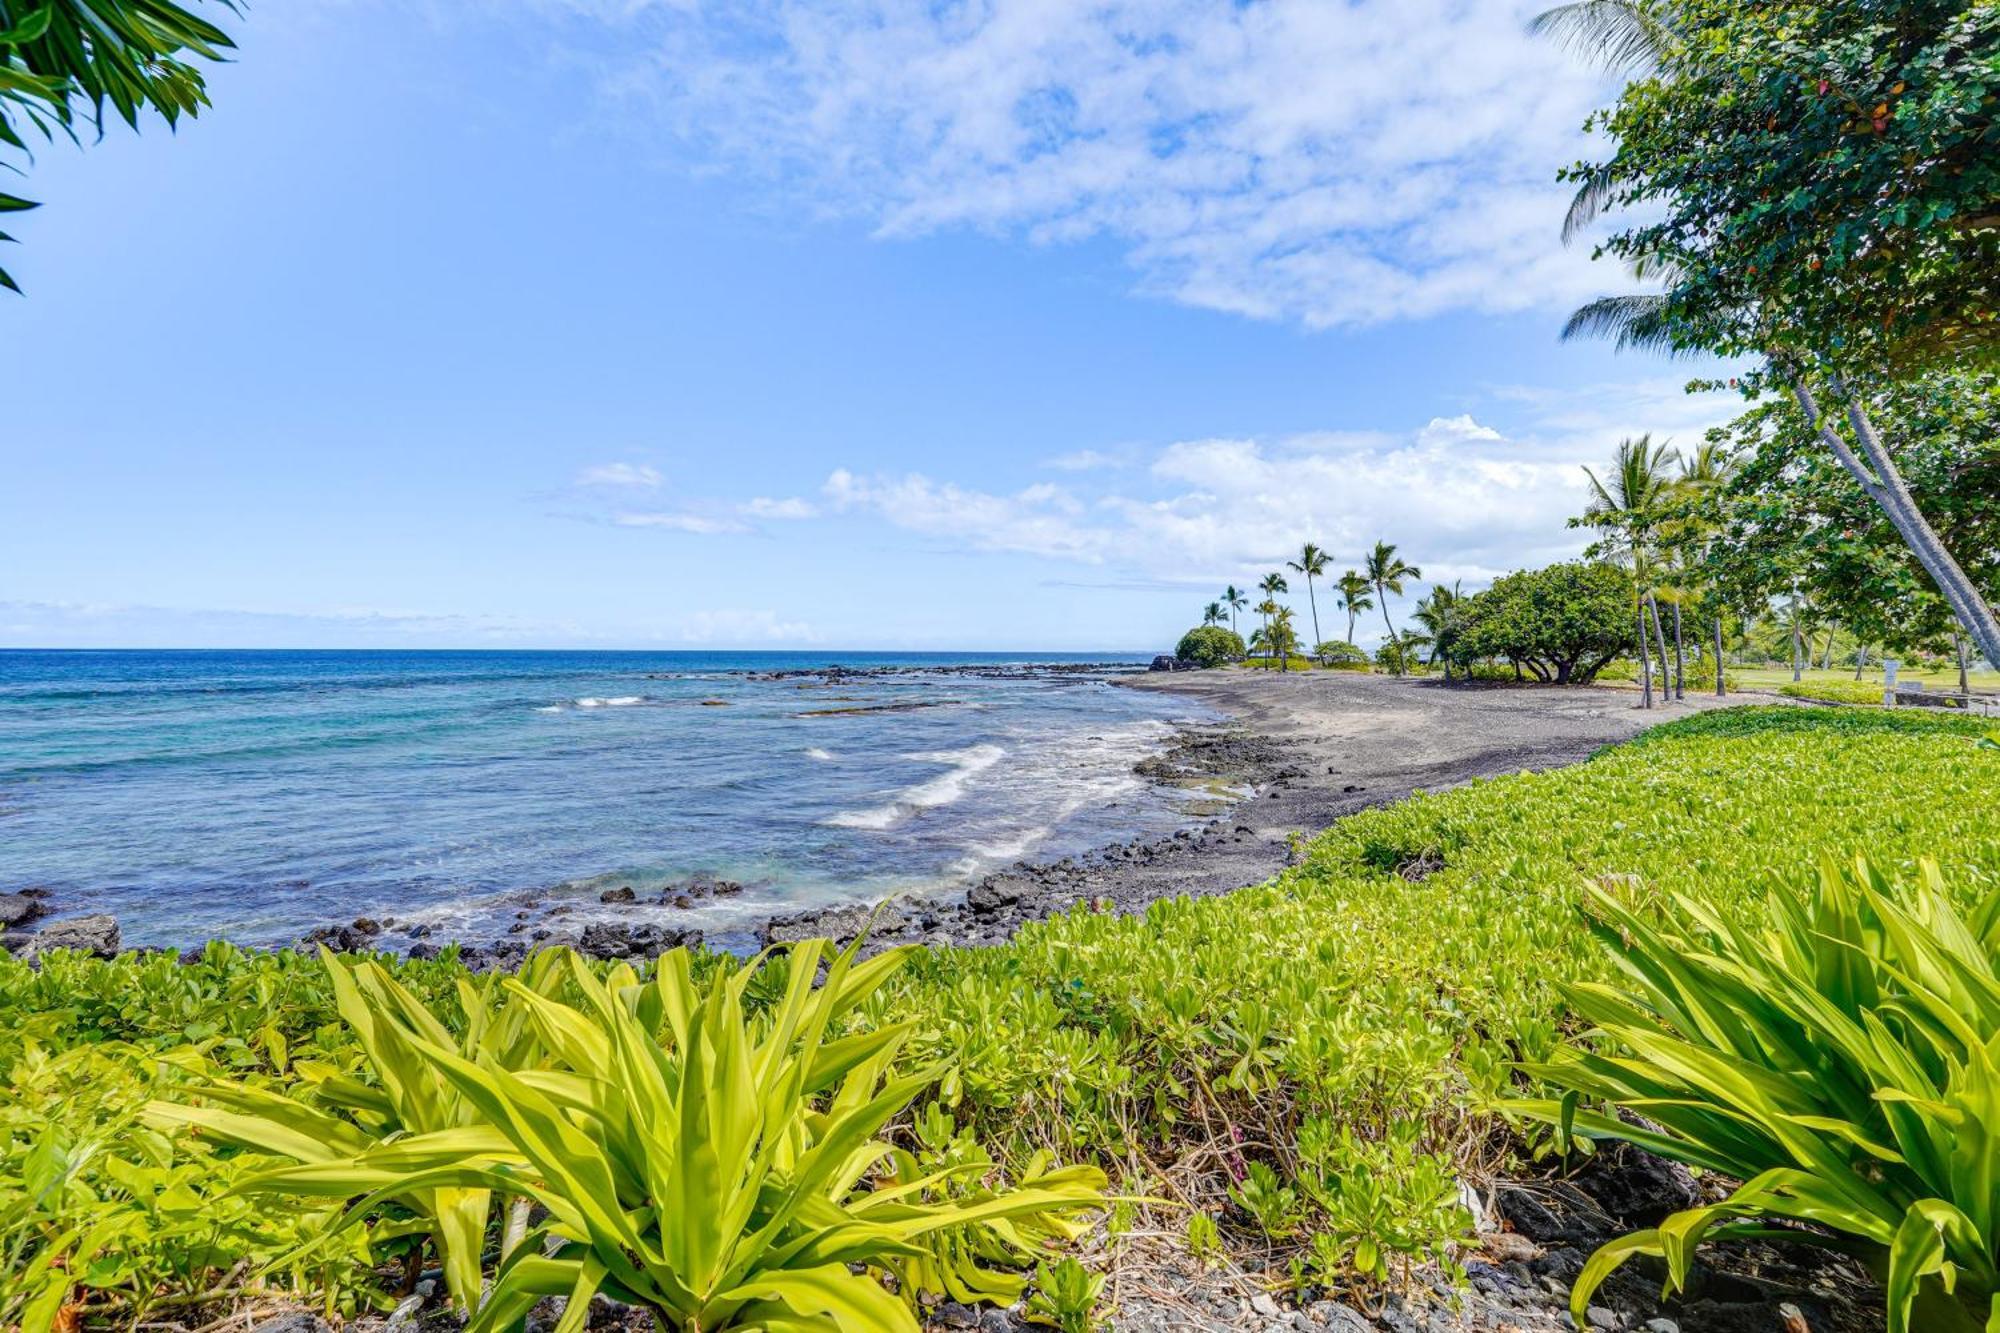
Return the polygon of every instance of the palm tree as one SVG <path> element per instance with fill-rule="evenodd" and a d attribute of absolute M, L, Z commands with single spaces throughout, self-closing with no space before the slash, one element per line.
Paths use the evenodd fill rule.
<path fill-rule="evenodd" d="M 1434 584 L 1427 596 L 1420 600 L 1412 613 L 1412 619 L 1423 627 L 1424 634 L 1406 636 L 1406 642 L 1412 645 L 1427 645 L 1431 647 L 1430 664 L 1435 665 L 1442 660 L 1446 682 L 1450 682 L 1451 660 L 1449 655 L 1458 632 L 1462 603 L 1461 581 L 1455 581 L 1450 588 Z"/>
<path fill-rule="evenodd" d="M 1224 612 L 1222 604 L 1218 601 L 1212 601 L 1204 608 L 1203 621 L 1203 626 L 1220 625 L 1227 617 Z"/>
<path fill-rule="evenodd" d="M 1246 595 L 1232 584 L 1226 587 L 1222 600 L 1223 605 L 1228 608 L 1232 632 L 1236 632 L 1238 628 L 1236 617 L 1238 611 L 1248 605 Z"/>
<path fill-rule="evenodd" d="M 1313 584 L 1315 578 L 1324 574 L 1328 563 L 1328 555 L 1313 543 L 1305 542 L 1298 559 L 1287 563 L 1287 567 L 1296 572 L 1302 573 L 1307 581 L 1315 645 L 1320 641 L 1320 630 L 1318 625 Z"/>
<path fill-rule="evenodd" d="M 1355 627 L 1357 613 L 1373 608 L 1372 586 L 1366 577 L 1359 572 L 1351 569 L 1342 574 L 1338 582 L 1339 595 L 1338 604 L 1347 612 L 1349 627 L 1346 642 L 1354 643 Z"/>
<path fill-rule="evenodd" d="M 1260 581 L 1259 589 L 1265 596 L 1265 603 L 1257 609 L 1266 615 L 1267 625 L 1270 616 L 1276 612 L 1276 595 L 1289 591 L 1288 585 L 1282 573 L 1273 571 Z M 1270 606 L 1270 611 L 1264 611 L 1264 606 Z"/>
<path fill-rule="evenodd" d="M 1293 626 L 1293 608 L 1275 605 L 1267 638 L 1278 659 L 1280 672 L 1288 671 L 1290 657 L 1296 646 L 1297 636 Z"/>
<path fill-rule="evenodd" d="M 1653 698 L 1647 614 L 1652 613 L 1654 635 L 1659 639 L 1663 683 L 1668 671 L 1663 628 L 1659 625 L 1653 578 L 1655 535 L 1676 482 L 1672 473 L 1681 456 L 1663 441 L 1655 445 L 1649 434 L 1619 441 L 1608 477 L 1600 478 L 1591 468 L 1584 468 L 1591 492 L 1581 523 L 1609 531 L 1605 545 L 1611 555 L 1630 562 L 1635 576 L 1635 609 L 1637 613 L 1643 706 L 1651 707 Z"/>
<path fill-rule="evenodd" d="M 1396 545 L 1379 540 L 1364 559 L 1364 570 L 1382 611 L 1390 645 L 1399 643 L 1387 606 L 1387 596 L 1391 593 L 1402 596 L 1404 580 L 1421 578 L 1421 571 L 1399 558 Z M 1397 676 L 1404 674 L 1400 652 L 1391 655 Z"/>
<path fill-rule="evenodd" d="M 1268 652 L 1273 642 L 1272 629 L 1273 619 L 1280 608 L 1274 599 L 1267 598 L 1252 609 L 1264 619 L 1264 625 L 1254 632 L 1251 640 L 1252 644 L 1261 643 Z"/>

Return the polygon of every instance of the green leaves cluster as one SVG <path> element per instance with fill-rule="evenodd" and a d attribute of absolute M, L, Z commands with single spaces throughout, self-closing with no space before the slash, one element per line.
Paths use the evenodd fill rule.
<path fill-rule="evenodd" d="M 596 1293 L 651 1307 L 671 1327 L 708 1332 L 738 1328 L 863 1333 L 918 1328 L 906 1300 L 888 1292 L 875 1274 L 894 1271 L 905 1294 L 947 1290 L 966 1299 L 1017 1298 L 1023 1282 L 993 1263 L 1030 1261 L 1045 1240 L 1074 1234 L 1073 1215 L 1098 1205 L 1104 1178 L 1095 1168 L 1035 1169 L 1023 1188 L 992 1190 L 984 1157 L 923 1172 L 878 1136 L 940 1072 L 891 1069 L 909 1028 L 895 1023 L 842 1032 L 843 1023 L 903 962 L 896 952 L 857 964 L 853 948 L 831 960 L 824 985 L 815 986 L 824 945 L 809 941 L 789 954 L 778 999 L 753 1018 L 744 997 L 762 969 L 755 963 L 697 980 L 685 949 L 663 956 L 651 981 L 620 965 L 602 977 L 566 951 L 541 954 L 523 977 L 504 981 L 505 1002 L 491 1017 L 481 995 L 466 993 L 467 1031 L 457 1039 L 376 963 L 325 962 L 381 1086 L 321 1088 L 320 1096 L 356 1114 L 353 1125 L 271 1094 L 221 1085 L 204 1090 L 222 1108 L 155 1103 L 149 1114 L 300 1162 L 259 1174 L 244 1189 L 349 1201 L 355 1223 L 393 1202 L 426 1220 L 473 1333 L 514 1327 L 547 1295 L 569 1299 L 559 1333 L 581 1329 Z M 490 1198 L 511 1195 L 547 1210 L 544 1222 L 506 1234 L 491 1289 L 482 1296 L 480 1276 Z M 886 1162 L 904 1168 L 882 1184 L 869 1183 Z"/>
<path fill-rule="evenodd" d="M 1460 604 L 1450 636 L 1442 645 L 1448 659 L 1467 664 L 1496 658 L 1525 668 L 1536 680 L 1561 684 L 1588 684 L 1609 662 L 1633 647 L 1637 588 L 1629 571 L 1600 562 L 1569 562 L 1507 575 Z"/>
<path fill-rule="evenodd" d="M 1825 849 L 1864 850 L 1897 871 L 1938 850 L 1954 883 L 1970 890 L 2000 882 L 2000 829 L 1987 812 L 2000 752 L 1978 748 L 1979 726 L 1953 718 L 1786 708 L 1719 710 L 1661 728 L 1578 767 L 1486 781 L 1351 816 L 1304 847 L 1300 864 L 1274 881 L 1224 897 L 1157 902 L 1138 918 L 1079 911 L 1028 927 L 1005 948 L 919 953 L 890 999 L 919 1049 L 955 1063 L 941 1094 L 982 1136 L 1017 1149 L 1049 1143 L 1106 1160 L 1169 1162 L 1236 1129 L 1245 1141 L 1237 1171 L 1262 1161 L 1295 1198 L 1274 1251 L 1299 1257 L 1303 1282 L 1340 1282 L 1449 1252 L 1468 1226 L 1454 1187 L 1464 1144 L 1483 1134 L 1478 1106 L 1508 1089 L 1513 1060 L 1552 1056 L 1566 1011 L 1559 983 L 1603 974 L 1606 964 L 1574 917 L 1580 884 L 1607 875 L 1634 875 L 1737 915 L 1754 912 L 1768 887 L 1792 880 Z M 1204 1201 L 1239 1248 L 1267 1243 L 1220 1193 Z"/>
<path fill-rule="evenodd" d="M 1583 213 L 1622 207 L 1639 219 L 1608 237 L 1600 249 L 1666 280 L 1665 300 L 1644 337 L 1686 350 L 1762 354 L 1782 349 L 1868 367 L 1990 356 L 2000 345 L 2000 158 L 1994 152 L 1996 109 L 2000 109 L 2000 13 L 1983 0 L 1916 0 L 1889 6 L 1866 0 L 1645 0 L 1629 7 L 1646 17 L 1637 50 L 1644 71 L 1595 122 L 1617 145 L 1610 158 L 1573 167 Z"/>
<path fill-rule="evenodd" d="M 1243 641 L 1236 633 L 1219 625 L 1206 625 L 1189 630 L 1180 640 L 1174 653 L 1177 659 L 1194 663 L 1203 668 L 1218 667 L 1242 658 L 1246 651 Z"/>
<path fill-rule="evenodd" d="M 1923 862 L 1912 887 L 1898 886 L 1864 860 L 1844 868 L 1828 862 L 1816 882 L 1773 893 L 1762 922 L 1739 923 L 1696 898 L 1633 903 L 1605 890 L 1591 894 L 1592 929 L 1623 974 L 1618 984 L 1583 984 L 1565 991 L 1575 1013 L 1594 1025 L 1598 1040 L 1531 1070 L 1566 1094 L 1516 1108 L 1564 1130 L 1625 1139 L 1661 1154 L 1743 1182 L 1723 1201 L 1691 1209 L 1603 1247 L 1575 1283 L 1572 1305 L 1578 1323 L 1601 1280 L 1634 1254 L 1664 1258 L 1670 1287 L 1684 1287 L 1697 1246 L 1707 1238 L 1771 1236 L 1774 1222 L 1810 1223 L 1813 1229 L 1777 1233 L 1857 1253 L 1883 1278 L 1890 1331 L 2000 1328 L 2000 910 L 2000 891 L 1989 890 L 1961 912 L 1935 863 Z M 1593 1108 L 1602 1104 L 1634 1111 L 1643 1125 Z"/>
<path fill-rule="evenodd" d="M 151 108 L 171 126 L 209 105 L 198 60 L 219 61 L 233 45 L 224 31 L 191 9 L 167 0 L 0 0 L 0 146 L 28 153 L 35 138 L 51 142 L 59 133 L 75 141 L 79 120 L 87 120 L 101 136 L 107 107 L 117 118 L 136 129 L 141 111 Z M 0 215 L 36 207 L 31 202 L 0 191 Z M 19 291 L 14 281 L 0 268 L 0 286 Z M 235 0 L 214 0 L 222 8 L 235 11 Z"/>

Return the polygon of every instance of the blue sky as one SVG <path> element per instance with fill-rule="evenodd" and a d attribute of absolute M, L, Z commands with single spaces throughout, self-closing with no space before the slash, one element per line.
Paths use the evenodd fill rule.
<path fill-rule="evenodd" d="M 1380 535 L 1435 577 L 1478 582 L 1574 551 L 1581 465 L 1638 429 L 1690 439 L 1728 407 L 1681 394 L 1686 369 L 1556 342 L 1562 311 L 1619 276 L 1558 245 L 1559 166 L 1583 150 L 1577 127 L 1602 87 L 1519 30 L 1527 8 L 1446 0 L 1081 6 L 1021 0 L 943 6 L 815 0 L 541 0 L 537 2 L 296 0 L 257 5 L 235 23 L 240 59 L 213 74 L 214 110 L 182 128 L 46 150 L 16 189 L 41 200 L 6 259 L 28 297 L 0 303 L 0 355 L 8 385 L 0 512 L 0 645 L 1155 648 L 1169 646 L 1225 581 L 1248 582 L 1311 538 L 1349 564 Z"/>

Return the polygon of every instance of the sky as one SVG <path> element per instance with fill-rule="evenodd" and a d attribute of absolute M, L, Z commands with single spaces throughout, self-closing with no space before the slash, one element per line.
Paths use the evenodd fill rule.
<path fill-rule="evenodd" d="M 1343 569 L 1385 538 L 1431 582 L 1482 583 L 1580 551 L 1583 469 L 1641 430 L 1692 444 L 1731 404 L 1682 392 L 1689 367 L 1557 339 L 1567 309 L 1626 281 L 1559 239 L 1563 166 L 1589 151 L 1582 121 L 1611 94 L 1601 76 L 1523 31 L 1534 6 L 1491 0 L 1278 0 L 1077 4 L 1072 0 L 280 0 L 226 21 L 241 49 L 210 77 L 214 107 L 197 121 L 46 148 L 10 189 L 45 205 L 10 222 L 6 265 L 28 293 L 0 305 L 0 646 L 481 647 L 1166 650 L 1226 583 L 1250 584 L 1313 540 Z M 1346 630 L 1322 588 L 1322 637 Z"/>

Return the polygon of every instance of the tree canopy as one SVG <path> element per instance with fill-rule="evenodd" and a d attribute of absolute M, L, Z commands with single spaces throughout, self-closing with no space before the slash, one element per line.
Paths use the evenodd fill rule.
<path fill-rule="evenodd" d="M 1600 249 L 1664 281 L 1663 299 L 1627 335 L 1684 351 L 1767 354 L 1782 350 L 1876 367 L 2000 353 L 2000 134 L 2000 8 L 1985 0 L 1758 0 L 1648 0 L 1628 5 L 1608 53 L 1641 60 L 1646 69 L 1594 123 L 1617 145 L 1612 157 L 1579 163 L 1566 174 L 1580 187 L 1573 225 L 1607 208 L 1627 208 L 1635 220 L 1610 235 Z"/>
<path fill-rule="evenodd" d="M 1938 647 L 1954 628 L 1951 611 L 1883 514 L 1818 444 L 1795 400 L 1773 397 L 1710 435 L 1736 462 L 1727 485 L 1691 499 L 1693 507 L 1710 512 L 1715 533 L 1704 564 L 1723 583 L 1733 605 L 1752 608 L 1774 594 L 1797 593 L 1861 640 L 1899 650 Z M 1990 599 L 2000 588 L 2000 375 L 1938 371 L 1885 388 L 1871 397 L 1870 414 L 1885 423 L 1901 474 L 1947 544 L 1963 554 L 1966 572 Z"/>
<path fill-rule="evenodd" d="M 1606 665 L 1634 642 L 1634 583 L 1628 571 L 1603 562 L 1567 562 L 1503 577 L 1462 604 L 1450 646 L 1451 656 L 1465 666 L 1480 660 L 1504 659 L 1521 667 L 1542 681 L 1561 684 L 1586 684 Z"/>

